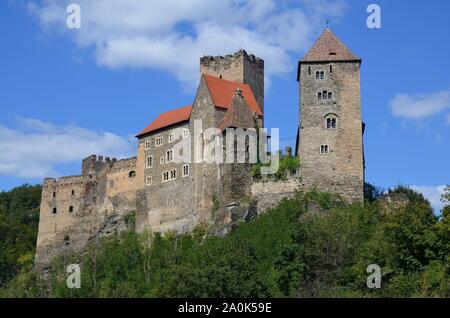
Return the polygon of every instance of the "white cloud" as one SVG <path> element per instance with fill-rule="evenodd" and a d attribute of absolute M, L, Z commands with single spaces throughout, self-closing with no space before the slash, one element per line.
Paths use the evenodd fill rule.
<path fill-rule="evenodd" d="M 418 95 L 400 94 L 394 97 L 389 103 L 394 115 L 398 117 L 402 117 L 412 119 L 419 119 L 429 117 L 450 108 L 450 91 L 443 91 L 434 93 L 427 95 L 422 94 Z"/>
<path fill-rule="evenodd" d="M 421 193 L 425 196 L 425 198 L 429 200 L 436 212 L 440 212 L 444 205 L 444 204 L 441 200 L 441 196 L 444 192 L 444 190 L 446 187 L 445 185 L 441 185 L 439 186 L 411 186 L 411 189 Z"/>
<path fill-rule="evenodd" d="M 124 138 L 107 132 L 95 132 L 74 125 L 64 126 L 58 126 L 35 119 L 25 118 L 19 118 L 18 123 L 19 128 L 11 129 L 0 124 L 0 175 L 9 177 L 40 178 L 51 176 L 59 176 L 57 165 L 62 164 L 77 162 L 91 154 L 107 155 L 121 158 L 133 153 L 133 144 Z"/>
<path fill-rule="evenodd" d="M 265 59 L 267 80 L 273 75 L 287 72 L 296 66 L 291 54 L 297 59 L 311 44 L 328 17 L 336 21 L 345 13 L 346 5 L 345 0 L 295 0 L 281 3 L 274 0 L 223 0 L 219 1 L 203 0 L 167 0 L 163 1 L 145 0 L 77 0 L 81 8 L 82 28 L 76 31 L 67 29 L 65 25 L 67 15 L 65 9 L 70 0 L 47 0 L 43 5 L 33 1 L 28 4 L 29 11 L 38 18 L 40 24 L 47 32 L 55 31 L 67 35 L 72 35 L 76 44 L 80 47 L 96 47 L 96 63 L 109 67 L 144 67 L 160 69 L 170 72 L 182 82 L 192 87 L 197 82 L 199 74 L 198 57 L 206 55 L 228 54 L 243 48 Z"/>

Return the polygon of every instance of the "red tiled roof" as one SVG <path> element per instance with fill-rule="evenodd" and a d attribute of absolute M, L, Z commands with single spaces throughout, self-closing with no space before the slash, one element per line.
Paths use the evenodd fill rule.
<path fill-rule="evenodd" d="M 236 88 L 240 88 L 245 99 L 252 113 L 256 112 L 259 116 L 263 116 L 261 110 L 249 85 L 237 82 L 230 81 L 218 78 L 207 74 L 203 74 L 212 97 L 214 103 L 216 107 L 227 109 L 229 108 L 236 91 Z"/>
<path fill-rule="evenodd" d="M 174 109 L 161 114 L 148 126 L 142 131 L 135 136 L 138 138 L 149 133 L 165 127 L 169 126 L 189 120 L 192 108 L 192 106 L 185 106 L 185 107 Z"/>
<path fill-rule="evenodd" d="M 313 46 L 301 61 L 302 62 L 310 62 L 333 61 L 357 61 L 361 59 L 353 54 L 337 36 L 328 28 L 327 28 L 322 34 Z"/>

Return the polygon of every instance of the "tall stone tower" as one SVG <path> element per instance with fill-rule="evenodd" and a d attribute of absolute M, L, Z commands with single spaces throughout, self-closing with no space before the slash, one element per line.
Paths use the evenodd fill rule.
<path fill-rule="evenodd" d="M 241 50 L 232 55 L 220 56 L 205 56 L 200 59 L 200 70 L 201 74 L 208 74 L 226 80 L 244 83 L 250 86 L 261 110 L 264 114 L 264 60 L 256 57 L 253 54 L 249 55 L 245 50 Z"/>
<path fill-rule="evenodd" d="M 331 30 L 327 28 L 306 55 L 299 63 L 297 80 L 299 81 L 300 99 L 300 123 L 297 150 L 301 161 L 302 177 L 302 183 L 306 187 L 340 194 L 351 201 L 363 201 L 364 177 L 363 126 L 361 115 L 360 72 L 361 59 L 352 53 L 337 37 Z"/>

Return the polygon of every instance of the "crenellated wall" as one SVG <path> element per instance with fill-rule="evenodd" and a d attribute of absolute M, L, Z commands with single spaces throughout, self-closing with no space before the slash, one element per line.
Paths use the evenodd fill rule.
<path fill-rule="evenodd" d="M 136 211 L 136 192 L 141 185 L 135 173 L 136 169 L 136 158 L 121 160 L 99 157 L 93 155 L 83 160 L 82 167 L 82 175 L 67 177 L 63 177 L 58 179 L 48 178 L 44 180 L 43 186 L 35 262 L 39 266 L 44 266 L 52 259 L 67 252 L 80 252 L 94 239 L 125 227 L 123 216 Z"/>

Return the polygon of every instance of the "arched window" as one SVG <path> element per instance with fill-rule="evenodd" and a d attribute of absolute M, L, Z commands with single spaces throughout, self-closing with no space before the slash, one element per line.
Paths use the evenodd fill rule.
<path fill-rule="evenodd" d="M 320 74 L 320 79 L 324 79 L 324 71 L 321 71 Z"/>
<path fill-rule="evenodd" d="M 153 166 L 153 158 L 152 156 L 148 156 L 146 162 L 146 167 L 148 168 L 152 168 Z"/>
<path fill-rule="evenodd" d="M 321 145 L 320 150 L 320 154 L 328 154 L 329 152 L 329 146 L 327 145 Z"/>
<path fill-rule="evenodd" d="M 173 162 L 173 150 L 168 150 L 166 153 L 166 162 Z"/>
<path fill-rule="evenodd" d="M 318 71 L 316 71 L 316 79 L 320 79 L 320 72 Z"/>
<path fill-rule="evenodd" d="M 53 214 L 57 214 L 57 209 L 55 206 L 52 211 Z"/>
<path fill-rule="evenodd" d="M 152 177 L 150 176 L 149 175 L 146 179 L 146 185 L 148 186 L 152 185 Z"/>
<path fill-rule="evenodd" d="M 189 175 L 189 165 L 187 164 L 183 166 L 182 172 L 182 176 L 184 177 L 188 177 Z"/>
<path fill-rule="evenodd" d="M 333 114 L 329 114 L 325 116 L 325 125 L 326 129 L 337 129 L 337 115 Z"/>
<path fill-rule="evenodd" d="M 136 177 L 136 171 L 130 171 L 129 173 L 129 177 L 132 178 Z"/>

